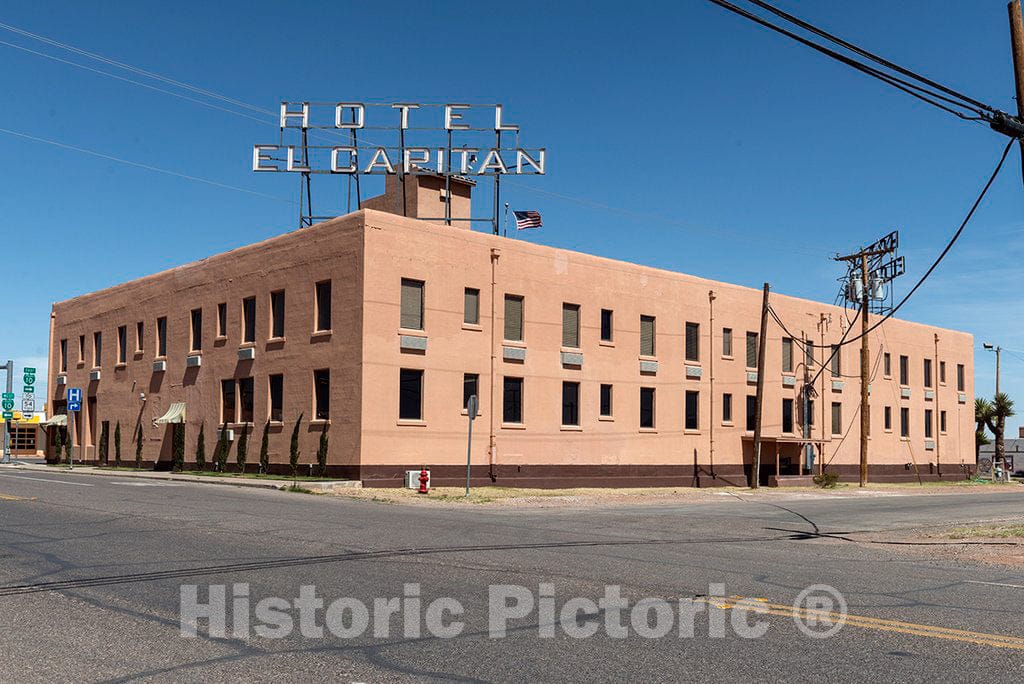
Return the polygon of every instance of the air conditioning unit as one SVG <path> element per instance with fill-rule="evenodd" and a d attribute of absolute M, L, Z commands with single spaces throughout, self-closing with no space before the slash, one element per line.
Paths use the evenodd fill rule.
<path fill-rule="evenodd" d="M 66 385 L 67 381 L 66 375 L 62 374 L 60 374 L 59 376 L 58 374 L 56 381 L 58 386 Z"/>
<path fill-rule="evenodd" d="M 195 367 L 201 367 L 202 357 L 199 355 L 189 355 L 186 360 L 186 366 L 190 368 Z"/>
<path fill-rule="evenodd" d="M 240 348 L 238 351 L 238 360 L 253 360 L 255 357 L 255 349 L 251 347 L 247 347 L 245 348 Z"/>
<path fill-rule="evenodd" d="M 235 438 L 233 429 L 229 429 L 225 430 L 221 429 L 218 429 L 217 438 L 221 440 L 222 434 L 228 442 L 233 442 Z"/>
<path fill-rule="evenodd" d="M 420 484 L 419 479 L 421 471 L 419 470 L 407 470 L 405 473 L 405 488 L 410 489 L 419 489 Z M 430 472 L 428 469 L 427 474 L 428 477 L 427 482 L 427 486 L 429 489 L 431 485 L 430 478 Z"/>
<path fill-rule="evenodd" d="M 165 372 L 167 367 L 166 360 L 159 360 L 153 362 L 152 368 L 153 372 Z"/>
<path fill-rule="evenodd" d="M 99 381 L 101 378 L 101 370 L 92 370 L 89 375 L 90 381 Z"/>

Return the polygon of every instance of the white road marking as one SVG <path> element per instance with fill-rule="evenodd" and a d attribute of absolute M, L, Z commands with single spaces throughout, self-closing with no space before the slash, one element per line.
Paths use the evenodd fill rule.
<path fill-rule="evenodd" d="M 160 482 L 111 482 L 110 484 L 126 486 L 147 487 L 174 487 L 181 486 L 178 484 L 166 483 Z"/>
<path fill-rule="evenodd" d="M 968 580 L 964 580 L 965 583 L 979 584 L 980 585 L 996 586 L 1013 588 L 1024 589 L 1024 585 L 991 582 Z"/>
<path fill-rule="evenodd" d="M 62 481 L 58 479 L 42 478 L 37 478 L 25 476 L 11 475 L 0 475 L 0 477 L 4 477 L 14 479 L 30 480 L 42 482 L 62 484 L 77 486 L 85 486 L 90 487 L 95 485 L 92 484 Z"/>

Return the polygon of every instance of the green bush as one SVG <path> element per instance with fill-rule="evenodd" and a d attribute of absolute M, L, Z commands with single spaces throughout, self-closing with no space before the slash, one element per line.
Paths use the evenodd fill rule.
<path fill-rule="evenodd" d="M 63 449 L 63 436 L 61 428 L 57 427 L 55 432 L 54 447 L 55 460 L 58 464 L 60 462 Z"/>
<path fill-rule="evenodd" d="M 240 473 L 244 473 L 246 465 L 248 444 L 248 424 L 244 424 L 240 435 L 238 441 L 236 449 L 236 463 Z"/>
<path fill-rule="evenodd" d="M 259 472 L 265 475 L 268 471 L 269 465 L 269 425 L 270 421 L 268 420 L 263 428 L 259 458 Z"/>
<path fill-rule="evenodd" d="M 326 472 L 328 456 L 328 438 L 326 428 L 321 432 L 317 454 L 317 461 L 319 469 L 319 473 L 321 477 L 326 476 Z"/>
<path fill-rule="evenodd" d="M 184 462 L 185 442 L 185 427 L 183 423 L 176 423 L 173 428 L 173 456 L 172 467 L 174 471 L 179 472 L 183 469 Z"/>
<path fill-rule="evenodd" d="M 109 425 L 107 422 L 103 422 L 99 441 L 98 452 L 98 460 L 101 464 L 106 465 L 109 459 Z"/>
<path fill-rule="evenodd" d="M 299 432 L 303 414 L 300 414 L 292 433 L 290 443 L 289 460 L 293 477 L 296 475 L 298 462 L 300 454 L 299 447 Z"/>
<path fill-rule="evenodd" d="M 140 422 L 136 434 L 136 441 L 135 462 L 136 468 L 141 469 L 142 465 L 143 437 L 143 429 Z"/>
<path fill-rule="evenodd" d="M 227 425 L 225 422 L 221 428 L 214 454 L 215 468 L 217 472 L 226 472 L 226 465 L 229 453 L 230 447 L 227 437 Z"/>
<path fill-rule="evenodd" d="M 834 473 L 822 473 L 813 477 L 813 482 L 818 486 L 822 488 L 835 488 L 840 477 Z"/>
<path fill-rule="evenodd" d="M 196 469 L 200 471 L 205 470 L 206 464 L 205 435 L 205 424 L 201 424 L 197 440 L 195 459 L 196 465 Z"/>
<path fill-rule="evenodd" d="M 122 464 L 121 439 L 121 430 L 119 421 L 115 424 L 114 438 L 115 460 L 115 466 L 120 467 Z"/>

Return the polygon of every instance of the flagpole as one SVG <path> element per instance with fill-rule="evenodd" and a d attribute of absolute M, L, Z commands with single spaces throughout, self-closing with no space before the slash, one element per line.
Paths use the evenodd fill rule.
<path fill-rule="evenodd" d="M 504 206 L 504 228 L 503 226 L 504 237 L 507 237 L 507 227 L 508 219 L 509 203 L 505 201 Z"/>

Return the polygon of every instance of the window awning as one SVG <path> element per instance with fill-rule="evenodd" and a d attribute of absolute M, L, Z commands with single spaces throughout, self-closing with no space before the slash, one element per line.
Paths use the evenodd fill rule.
<path fill-rule="evenodd" d="M 158 418 L 155 422 L 159 424 L 176 424 L 185 422 L 185 402 L 176 402 L 171 404 L 167 411 L 162 417 Z"/>
<path fill-rule="evenodd" d="M 47 420 L 38 424 L 42 427 L 48 427 L 53 426 L 62 427 L 67 425 L 67 414 L 59 414 L 53 416 Z"/>

